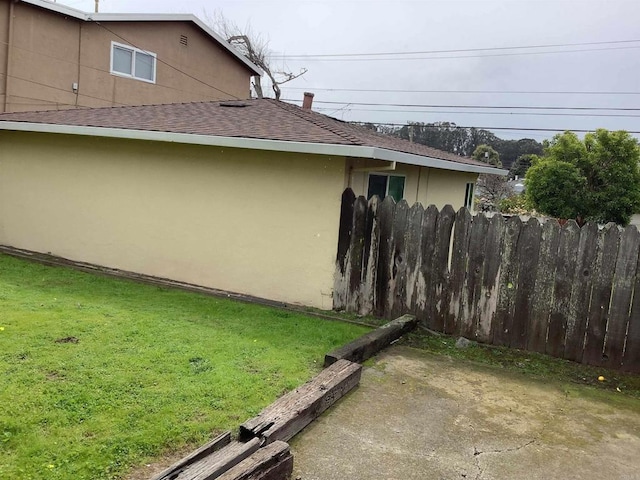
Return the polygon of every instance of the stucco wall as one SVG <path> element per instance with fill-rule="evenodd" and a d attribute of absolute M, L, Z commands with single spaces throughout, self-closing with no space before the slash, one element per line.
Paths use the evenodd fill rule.
<path fill-rule="evenodd" d="M 93 107 L 203 101 L 249 97 L 251 71 L 191 22 L 86 22 L 58 14 L 20 2 L 14 4 L 12 35 L 8 36 L 9 20 L 9 0 L 0 0 L 0 69 L 7 69 L 7 43 L 11 43 L 8 88 L 0 82 L 0 95 L 8 92 L 7 102 L 1 101 L 0 111 L 23 111 L 72 108 L 78 106 Z M 110 74 L 111 41 L 153 52 L 157 55 L 155 84 Z M 181 45 L 181 35 L 187 36 L 187 46 Z M 77 93 L 72 90 L 73 83 L 79 84 Z"/>
<path fill-rule="evenodd" d="M 360 159 L 350 159 L 347 163 L 353 170 L 347 170 L 345 185 L 351 187 L 356 195 L 367 195 L 369 171 L 356 171 L 363 168 L 370 169 L 372 174 L 378 171 L 385 174 L 405 176 L 405 182 L 404 197 L 410 205 L 419 202 L 426 207 L 434 203 L 439 209 L 448 204 L 452 205 L 456 210 L 464 205 L 466 183 L 476 183 L 478 175 L 476 174 L 399 164 L 394 171 L 377 170 L 378 168 L 388 166 L 389 162 Z"/>
<path fill-rule="evenodd" d="M 57 255 L 67 258 L 288 302 L 330 308 L 344 174 L 344 159 L 327 157 L 148 142 L 101 139 L 74 136 L 5 132 L 0 136 L 0 244 Z"/>

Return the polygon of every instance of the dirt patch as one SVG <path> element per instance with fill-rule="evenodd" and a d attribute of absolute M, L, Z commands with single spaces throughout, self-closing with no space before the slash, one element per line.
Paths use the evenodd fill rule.
<path fill-rule="evenodd" d="M 292 447 L 295 459 L 294 476 L 306 480 L 323 480 L 343 478 L 367 480 L 373 478 L 398 479 L 533 479 L 636 478 L 640 467 L 640 400 L 597 390 L 592 387 L 546 382 L 496 368 L 477 366 L 468 362 L 433 355 L 406 347 L 394 347 L 384 353 L 365 371 L 359 388 L 293 440 Z"/>
<path fill-rule="evenodd" d="M 55 340 L 55 343 L 71 343 L 76 344 L 80 341 L 79 340 L 77 337 L 71 336 L 67 336 L 69 337 L 60 338 Z"/>

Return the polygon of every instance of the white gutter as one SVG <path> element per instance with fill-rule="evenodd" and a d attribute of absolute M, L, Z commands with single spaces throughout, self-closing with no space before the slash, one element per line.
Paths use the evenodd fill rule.
<path fill-rule="evenodd" d="M 152 22 L 173 21 L 192 22 L 217 42 L 230 53 L 243 63 L 257 75 L 262 75 L 263 71 L 257 66 L 250 61 L 229 43 L 193 14 L 135 14 L 113 13 L 88 13 L 56 3 L 44 0 L 18 0 L 25 3 L 55 12 L 70 17 L 89 22 L 111 21 L 116 22 Z"/>
<path fill-rule="evenodd" d="M 311 154 L 375 159 L 440 169 L 474 173 L 484 173 L 502 175 L 507 175 L 508 171 L 496 168 L 465 164 L 429 157 L 404 153 L 376 147 L 287 141 L 249 138 L 243 137 L 229 137 L 180 133 L 100 127 L 63 125 L 7 121 L 0 121 L 0 130 L 87 136 L 151 141 L 248 149 Z"/>

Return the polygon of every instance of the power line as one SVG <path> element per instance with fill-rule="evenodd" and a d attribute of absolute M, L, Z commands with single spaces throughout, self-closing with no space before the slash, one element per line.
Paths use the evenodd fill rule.
<path fill-rule="evenodd" d="M 471 127 L 454 125 L 450 125 L 446 128 L 457 129 L 466 129 L 487 130 L 523 131 L 554 132 L 559 132 L 570 131 L 578 133 L 590 133 L 595 131 L 595 129 L 582 129 L 560 128 L 556 129 L 548 128 L 511 127 L 505 127 L 477 126 Z M 351 121 L 346 123 L 359 124 L 369 124 L 385 126 L 391 126 L 404 127 L 410 125 L 406 123 L 371 122 L 365 121 Z M 421 128 L 442 128 L 442 125 L 433 125 L 422 124 L 418 125 L 415 125 Z M 631 134 L 640 134 L 640 131 L 634 131 L 624 130 Z"/>
<path fill-rule="evenodd" d="M 640 95 L 640 92 L 628 91 L 613 92 L 611 91 L 528 91 L 524 90 L 516 91 L 476 90 L 420 90 L 398 89 L 365 89 L 343 88 L 299 87 L 282 86 L 283 89 L 310 91 L 348 92 L 385 93 L 442 93 L 465 94 L 554 94 L 571 95 L 575 94 L 582 95 Z"/>
<path fill-rule="evenodd" d="M 448 114 L 483 115 L 510 115 L 533 116 L 559 116 L 582 117 L 602 117 L 625 118 L 639 118 L 640 114 L 608 114 L 562 113 L 536 112 L 488 112 L 466 111 L 453 111 L 431 110 L 424 112 L 417 112 L 408 110 L 388 109 L 367 109 L 351 108 L 347 105 L 337 110 L 342 110 L 370 112 L 410 113 Z M 314 109 L 320 111 L 338 111 L 333 108 L 321 108 Z"/>
<path fill-rule="evenodd" d="M 523 49 L 550 48 L 556 48 L 582 46 L 621 44 L 636 43 L 640 42 L 640 40 L 617 40 L 613 41 L 590 42 L 574 43 L 552 44 L 527 45 L 523 46 L 492 47 L 460 49 L 434 50 L 403 52 L 385 52 L 363 53 L 348 53 L 326 54 L 292 54 L 272 55 L 273 58 L 284 58 L 288 59 L 297 58 L 315 58 L 338 57 L 378 56 L 403 55 L 419 55 L 428 54 L 459 53 L 488 51 L 497 51 Z"/>
<path fill-rule="evenodd" d="M 634 46 L 603 48 L 578 49 L 568 50 L 561 50 L 541 52 L 527 52 L 505 53 L 444 56 L 420 57 L 413 57 L 399 58 L 395 57 L 383 58 L 374 57 L 370 58 L 282 58 L 283 60 L 312 62 L 316 61 L 333 62 L 356 62 L 379 61 L 403 61 L 426 60 L 461 59 L 474 58 L 504 57 L 515 56 L 540 55 L 561 54 L 587 52 L 609 51 L 635 49 L 640 48 L 640 45 Z"/>
<path fill-rule="evenodd" d="M 401 107 L 406 108 L 455 108 L 478 109 L 505 109 L 550 110 L 607 111 L 640 111 L 640 108 L 630 107 L 579 107 L 557 106 L 502 106 L 480 105 L 456 105 L 434 104 L 413 104 L 391 103 L 355 102 L 321 101 L 318 100 L 313 103 L 342 105 L 375 106 Z M 294 99 L 282 99 L 285 101 L 296 102 L 300 103 L 300 100 Z"/>

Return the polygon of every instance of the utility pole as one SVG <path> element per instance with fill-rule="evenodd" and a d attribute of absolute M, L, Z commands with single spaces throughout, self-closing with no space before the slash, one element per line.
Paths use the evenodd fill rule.
<path fill-rule="evenodd" d="M 95 0 L 95 13 L 98 13 L 99 9 L 99 0 Z"/>

